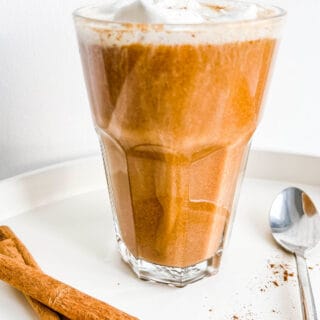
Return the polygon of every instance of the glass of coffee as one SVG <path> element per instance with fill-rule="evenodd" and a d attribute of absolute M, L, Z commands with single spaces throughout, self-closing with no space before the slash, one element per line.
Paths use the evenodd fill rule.
<path fill-rule="evenodd" d="M 251 138 L 259 122 L 263 98 L 285 13 L 282 9 L 251 3 L 232 1 L 181 1 L 126 0 L 99 7 L 86 7 L 76 11 L 74 17 L 88 92 L 95 126 L 100 141 L 113 211 L 117 239 L 122 257 L 140 278 L 179 286 L 183 286 L 217 272 L 228 235 L 231 228 L 236 201 L 245 166 Z"/>

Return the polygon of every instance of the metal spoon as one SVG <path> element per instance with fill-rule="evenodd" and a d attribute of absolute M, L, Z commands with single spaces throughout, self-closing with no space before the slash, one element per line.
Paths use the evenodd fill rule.
<path fill-rule="evenodd" d="M 315 247 L 320 242 L 320 216 L 315 206 L 309 196 L 303 191 L 297 188 L 291 187 L 282 191 L 276 198 L 271 208 L 269 219 L 272 234 L 277 243 L 286 250 L 294 254 L 296 260 L 300 291 L 303 319 L 306 320 L 318 320 L 317 313 L 309 277 L 305 254 L 309 250 Z"/>

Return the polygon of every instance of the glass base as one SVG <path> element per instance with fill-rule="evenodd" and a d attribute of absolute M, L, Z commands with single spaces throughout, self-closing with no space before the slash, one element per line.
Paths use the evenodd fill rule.
<path fill-rule="evenodd" d="M 118 238 L 118 244 L 120 253 L 123 259 L 131 268 L 138 277 L 143 280 L 167 284 L 177 287 L 183 287 L 206 277 L 216 274 L 218 271 L 221 255 L 221 251 L 214 257 L 208 259 L 192 266 L 182 268 L 180 267 L 171 267 L 159 265 L 134 257 L 120 238 Z"/>

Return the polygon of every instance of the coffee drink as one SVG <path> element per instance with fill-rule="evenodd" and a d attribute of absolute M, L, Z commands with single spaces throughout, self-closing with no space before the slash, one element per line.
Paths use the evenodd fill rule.
<path fill-rule="evenodd" d="M 115 9 L 116 23 L 106 23 L 81 17 L 77 20 L 80 47 L 95 126 L 101 142 L 115 217 L 118 238 L 124 258 L 135 268 L 140 260 L 154 266 L 174 268 L 182 272 L 193 266 L 206 262 L 213 272 L 217 270 L 232 212 L 236 192 L 245 164 L 250 140 L 258 124 L 262 102 L 280 26 L 280 19 L 269 18 L 278 14 L 277 9 L 261 7 L 253 4 L 234 3 L 233 7 L 222 2 L 214 5 L 193 4 L 202 10 L 188 10 L 194 13 L 206 13 L 210 18 L 206 23 L 193 21 L 191 25 L 182 25 L 144 21 L 148 16 L 159 16 L 150 9 L 137 21 L 129 20 L 134 8 L 139 11 L 146 1 L 132 1 L 129 14 L 126 6 Z M 189 9 L 180 5 L 172 9 L 176 15 Z M 170 8 L 160 1 L 163 11 L 170 12 Z M 155 280 L 169 282 L 152 276 Z M 157 4 L 147 3 L 151 8 Z"/>

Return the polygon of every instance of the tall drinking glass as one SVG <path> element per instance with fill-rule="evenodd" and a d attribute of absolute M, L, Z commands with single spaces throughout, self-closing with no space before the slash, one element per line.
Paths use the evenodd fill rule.
<path fill-rule="evenodd" d="M 88 7 L 77 10 L 74 16 L 87 87 L 95 126 L 101 145 L 113 212 L 117 239 L 122 257 L 140 278 L 181 286 L 185 285 L 217 272 L 227 236 L 230 230 L 239 187 L 244 170 L 251 138 L 258 124 L 262 102 L 284 14 L 280 8 L 268 7 L 269 15 L 250 20 L 196 24 L 168 24 L 120 23 L 108 21 L 104 7 Z"/>

